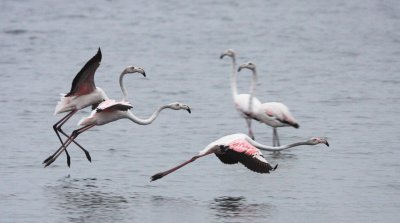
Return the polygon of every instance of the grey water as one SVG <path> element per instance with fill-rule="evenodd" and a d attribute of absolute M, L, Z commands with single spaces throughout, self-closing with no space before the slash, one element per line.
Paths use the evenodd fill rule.
<path fill-rule="evenodd" d="M 0 222 L 287 222 L 398 222 L 400 218 L 400 150 L 399 145 L 400 75 L 400 2 L 395 0 L 271 1 L 143 1 L 114 0 L 102 1 L 64 1 L 2 0 L 0 4 L 0 118 Z M 226 166 L 211 154 L 158 181 L 149 182 L 150 176 L 187 159 L 221 136 L 239 132 L 247 133 L 245 122 L 233 108 L 229 79 L 232 61 L 218 57 L 228 47 L 237 50 L 239 64 L 251 60 L 256 63 L 259 75 L 256 95 L 262 101 L 279 101 L 285 103 L 299 122 L 300 128 L 279 128 L 281 143 L 285 144 L 317 136 L 327 136 L 331 146 L 300 147 L 277 154 L 263 152 L 270 163 L 280 165 L 275 172 L 263 175 L 252 172 L 240 165 Z M 140 126 L 125 120 L 94 128 L 78 137 L 77 141 L 90 151 L 93 161 L 89 163 L 82 152 L 73 144 L 69 149 L 72 159 L 71 169 L 67 167 L 64 154 L 51 167 L 43 168 L 42 161 L 60 146 L 51 126 L 63 116 L 52 114 L 61 93 L 69 92 L 73 78 L 87 60 L 95 54 L 99 46 L 103 51 L 103 59 L 95 77 L 96 85 L 103 88 L 111 98 L 122 99 L 117 76 L 128 65 L 142 66 L 146 71 L 147 78 L 127 74 L 125 81 L 134 113 L 141 117 L 147 117 L 160 105 L 177 101 L 189 104 L 193 112 L 164 110 L 152 125 Z M 253 121 L 256 139 L 265 144 L 272 145 L 272 128 Z M 238 74 L 238 90 L 245 94 L 249 91 L 251 72 L 243 71 Z M 68 133 L 77 128 L 76 123 L 91 112 L 88 108 L 77 114 L 63 126 Z"/>

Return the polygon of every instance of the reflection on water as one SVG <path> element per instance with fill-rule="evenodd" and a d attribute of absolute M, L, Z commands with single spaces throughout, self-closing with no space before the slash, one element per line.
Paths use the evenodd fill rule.
<path fill-rule="evenodd" d="M 49 186 L 46 191 L 51 193 L 52 200 L 54 200 L 57 210 L 60 210 L 62 215 L 66 215 L 68 222 L 98 222 L 107 221 L 111 222 L 115 221 L 119 221 L 123 219 L 122 210 L 127 208 L 128 201 L 125 197 L 109 191 L 105 191 L 101 190 L 108 188 L 101 185 L 105 180 L 98 181 L 97 178 L 75 179 L 68 177 L 63 179 L 59 180 L 60 184 L 55 186 Z"/>
<path fill-rule="evenodd" d="M 270 211 L 275 207 L 271 205 L 263 203 L 260 204 L 247 202 L 245 197 L 241 196 L 237 197 L 225 196 L 215 198 L 210 205 L 210 209 L 215 210 L 215 214 L 217 218 L 224 219 L 228 219 L 237 222 L 255 222 L 251 220 L 257 220 L 265 219 L 270 216 Z"/>

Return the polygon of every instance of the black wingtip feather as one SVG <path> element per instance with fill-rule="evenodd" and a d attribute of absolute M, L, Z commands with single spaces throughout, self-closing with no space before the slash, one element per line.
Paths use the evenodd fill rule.
<path fill-rule="evenodd" d="M 100 61 L 101 61 L 102 57 L 102 53 L 100 47 L 99 47 L 97 52 L 95 56 L 93 57 L 95 58 Z"/>
<path fill-rule="evenodd" d="M 86 71 L 94 64 L 98 63 L 99 64 L 95 65 L 94 72 L 95 72 L 100 63 L 102 59 L 102 54 L 100 48 L 99 48 L 96 54 L 88 61 L 87 62 L 78 73 L 73 80 L 70 92 L 64 96 L 67 97 L 72 95 L 75 93 L 77 85 L 80 79 L 85 72 Z"/>

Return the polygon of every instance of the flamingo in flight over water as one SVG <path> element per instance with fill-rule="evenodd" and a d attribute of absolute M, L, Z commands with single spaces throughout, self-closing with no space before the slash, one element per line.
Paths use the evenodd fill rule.
<path fill-rule="evenodd" d="M 277 131 L 277 128 L 280 127 L 291 126 L 295 128 L 299 128 L 299 124 L 290 112 L 288 107 L 282 103 L 276 102 L 272 102 L 264 103 L 260 104 L 255 107 L 251 106 L 250 99 L 249 106 L 250 112 L 250 116 L 254 119 L 270 126 L 273 128 L 273 146 L 280 146 L 280 143 Z M 253 62 L 248 62 L 239 66 L 238 70 L 240 73 L 240 70 L 246 68 L 252 71 L 253 75 L 252 76 L 252 88 L 250 94 L 252 99 L 254 97 L 254 93 L 256 84 L 257 77 L 256 66 Z M 273 117 L 273 119 L 270 118 Z"/>
<path fill-rule="evenodd" d="M 94 110 L 92 112 L 89 117 L 84 118 L 77 124 L 84 127 L 82 127 L 73 131 L 71 135 L 64 144 L 66 146 L 61 146 L 54 154 L 49 157 L 43 162 L 46 167 L 55 161 L 57 157 L 61 154 L 78 135 L 87 130 L 93 127 L 102 125 L 121 119 L 128 119 L 140 125 L 146 125 L 150 124 L 157 118 L 161 111 L 167 108 L 174 110 L 186 110 L 191 113 L 190 107 L 187 105 L 182 103 L 176 102 L 161 106 L 149 117 L 146 119 L 142 119 L 133 114 L 130 110 L 132 106 L 127 100 L 127 92 L 123 84 L 123 76 L 126 72 L 126 68 L 120 76 L 120 86 L 124 96 L 124 99 L 121 101 L 117 101 L 108 99 L 98 105 L 98 107 Z M 145 77 L 145 73 L 142 68 L 134 67 L 127 67 L 131 71 L 128 73 L 133 73 L 133 71 L 143 74 Z"/>
<path fill-rule="evenodd" d="M 64 145 L 59 133 L 63 134 L 64 136 L 68 137 L 68 135 L 63 131 L 61 127 L 78 111 L 89 106 L 95 106 L 106 99 L 107 97 L 104 91 L 100 88 L 95 86 L 94 77 L 96 71 L 100 64 L 102 57 L 101 51 L 99 47 L 97 54 L 90 59 L 78 73 L 73 80 L 72 85 L 70 92 L 61 96 L 60 100 L 57 104 L 54 114 L 70 112 L 52 126 L 56 134 L 62 145 Z M 76 145 L 84 151 L 88 160 L 91 161 L 91 158 L 88 152 L 80 145 L 77 142 L 73 141 Z M 67 161 L 68 166 L 70 166 L 70 157 L 66 149 Z"/>
<path fill-rule="evenodd" d="M 308 140 L 299 142 L 277 147 L 273 147 L 261 144 L 253 140 L 245 134 L 241 133 L 234 134 L 225 136 L 211 143 L 207 146 L 195 156 L 179 165 L 172 168 L 166 171 L 158 173 L 152 176 L 150 181 L 154 181 L 159 179 L 202 157 L 214 153 L 224 164 L 235 164 L 240 162 L 242 164 L 252 171 L 260 173 L 268 173 L 276 169 L 278 165 L 272 166 L 264 157 L 260 150 L 277 152 L 283 150 L 302 145 L 311 145 L 324 144 L 328 146 L 330 145 L 325 137 L 313 137 Z"/>
<path fill-rule="evenodd" d="M 221 54 L 220 59 L 222 59 L 226 56 L 228 56 L 232 58 L 232 70 L 230 78 L 231 85 L 231 89 L 234 103 L 236 109 L 239 113 L 246 121 L 248 128 L 249 136 L 253 139 L 254 139 L 254 135 L 251 126 L 251 121 L 253 118 L 250 114 L 250 110 L 254 111 L 257 107 L 261 105 L 261 103 L 257 98 L 253 97 L 252 102 L 251 104 L 252 108 L 249 107 L 250 103 L 250 99 L 251 95 L 249 94 L 238 94 L 237 85 L 237 77 L 236 58 L 236 54 L 234 50 L 230 49 L 228 49 Z M 271 121 L 273 121 L 274 117 L 270 117 Z M 251 86 L 252 89 L 255 86 Z"/>

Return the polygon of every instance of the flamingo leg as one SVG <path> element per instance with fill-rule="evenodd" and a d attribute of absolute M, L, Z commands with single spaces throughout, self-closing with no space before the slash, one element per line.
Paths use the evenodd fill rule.
<path fill-rule="evenodd" d="M 74 110 L 72 111 L 65 116 L 56 123 L 53 125 L 53 129 L 55 132 L 57 136 L 61 143 L 62 145 L 63 143 L 63 142 L 58 132 L 59 129 L 61 129 L 61 126 L 66 123 L 66 121 L 74 115 L 77 111 L 78 110 Z"/>
<path fill-rule="evenodd" d="M 55 124 L 54 123 L 53 128 L 59 139 L 62 145 L 64 144 L 59 134 L 59 132 L 63 134 L 64 136 L 68 138 L 69 136 L 61 129 L 62 125 L 66 123 L 66 121 L 74 115 L 78 110 L 73 110 L 63 118 Z M 91 162 L 91 158 L 89 152 L 86 150 L 79 144 L 74 140 L 73 139 L 73 143 L 77 145 L 85 154 L 87 159 Z M 69 167 L 70 165 L 70 158 L 67 150 L 65 150 L 65 151 L 67 155 L 67 161 Z"/>
<path fill-rule="evenodd" d="M 72 142 L 78 146 L 85 154 L 87 159 L 88 159 L 89 162 L 91 162 L 91 157 L 88 151 L 85 149 L 78 143 L 73 139 L 72 138 Z M 68 138 L 69 136 L 61 129 L 60 128 L 60 132 L 65 136 Z M 64 151 L 68 154 L 67 150 Z"/>
<path fill-rule="evenodd" d="M 69 145 L 78 135 L 91 128 L 95 126 L 94 124 L 86 126 L 85 126 L 81 128 L 74 130 L 71 135 L 65 142 L 54 154 L 50 156 L 44 161 L 43 162 L 45 165 L 46 168 L 48 166 L 55 161 L 62 152 L 66 150 L 66 149 Z"/>
<path fill-rule="evenodd" d="M 251 119 L 249 118 L 247 118 L 245 119 L 248 127 L 250 139 L 251 137 L 254 141 L 255 139 L 251 126 Z"/>
<path fill-rule="evenodd" d="M 162 172 L 160 172 L 156 174 L 151 177 L 151 181 L 154 181 L 159 179 L 175 171 L 192 162 L 199 158 L 207 155 L 213 153 L 211 152 L 201 155 L 198 155 L 194 156 L 190 159 L 177 166 L 174 167 L 166 171 Z"/>
<path fill-rule="evenodd" d="M 63 145 L 63 142 L 58 132 L 61 130 L 62 132 L 61 127 L 64 123 L 77 112 L 77 110 L 73 110 L 61 119 L 56 123 L 53 125 L 53 129 L 55 132 L 62 145 Z M 65 151 L 67 158 L 67 164 L 69 168 L 70 166 L 70 156 L 67 150 L 65 150 Z"/>
<path fill-rule="evenodd" d="M 280 146 L 280 144 L 279 137 L 277 132 L 277 128 L 275 128 L 273 129 L 274 135 L 274 137 L 276 141 L 276 146 Z"/>

